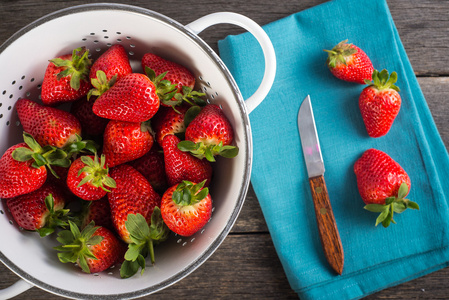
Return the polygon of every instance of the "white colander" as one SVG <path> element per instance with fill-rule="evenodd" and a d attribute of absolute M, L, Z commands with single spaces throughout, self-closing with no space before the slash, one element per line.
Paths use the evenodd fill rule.
<path fill-rule="evenodd" d="M 10 287 L 0 291 L 0 300 L 12 297 L 34 286 L 68 298 L 85 299 L 120 299 L 141 297 L 165 288 L 186 276 L 202 264 L 222 242 L 232 227 L 242 207 L 249 185 L 252 160 L 252 143 L 248 115 L 267 95 L 274 80 L 276 65 L 273 47 L 266 33 L 253 21 L 239 14 L 225 12 L 208 15 L 184 26 L 173 20 L 156 12 L 134 6 L 115 4 L 93 4 L 77 6 L 58 11 L 39 19 L 16 33 L 0 47 L 0 64 L 2 68 L 0 75 L 0 149 L 1 155 L 11 146 L 22 141 L 22 130 L 14 106 L 16 99 L 27 98 L 38 101 L 44 72 L 49 59 L 68 53 L 80 46 L 86 46 L 94 58 L 113 44 L 122 44 L 128 51 L 134 70 L 139 72 L 140 59 L 144 53 L 151 52 L 186 66 L 197 75 L 198 87 L 204 91 L 211 102 L 221 105 L 232 124 L 235 131 L 235 141 L 241 152 L 236 158 L 216 161 L 211 193 L 214 201 L 214 209 L 211 221 L 200 232 L 189 238 L 173 236 L 155 249 L 156 265 L 148 266 L 143 275 L 138 274 L 130 279 L 120 279 L 119 266 L 98 274 L 85 274 L 73 265 L 60 263 L 52 247 L 56 245 L 55 238 L 40 238 L 37 233 L 20 230 L 9 215 L 4 200 L 0 201 L 0 260 L 22 279 Z M 265 58 L 265 72 L 259 89 L 248 99 L 244 101 L 235 82 L 224 64 L 214 52 L 197 34 L 208 27 L 220 23 L 229 23 L 243 27 L 254 35 L 260 44 Z"/>

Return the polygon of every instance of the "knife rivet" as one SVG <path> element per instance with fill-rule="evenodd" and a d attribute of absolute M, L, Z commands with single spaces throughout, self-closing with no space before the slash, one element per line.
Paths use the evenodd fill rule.
<path fill-rule="evenodd" d="M 325 215 L 327 213 L 327 209 L 325 208 L 321 208 L 320 210 L 320 214 L 323 215 Z"/>
<path fill-rule="evenodd" d="M 323 191 L 322 187 L 316 187 L 315 190 L 316 193 L 319 194 Z"/>

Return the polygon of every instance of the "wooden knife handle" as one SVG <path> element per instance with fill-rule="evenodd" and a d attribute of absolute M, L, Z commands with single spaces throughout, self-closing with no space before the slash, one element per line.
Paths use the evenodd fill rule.
<path fill-rule="evenodd" d="M 344 256 L 343 249 L 332 209 L 329 199 L 328 193 L 323 175 L 315 177 L 309 178 L 312 195 L 321 242 L 322 244 L 325 256 L 331 266 L 338 274 L 342 274 L 344 262 Z"/>

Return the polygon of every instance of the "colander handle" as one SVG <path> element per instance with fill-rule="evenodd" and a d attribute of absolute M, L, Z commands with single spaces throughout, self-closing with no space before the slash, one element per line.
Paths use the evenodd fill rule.
<path fill-rule="evenodd" d="M 33 285 L 22 279 L 20 279 L 9 287 L 0 290 L 0 299 L 10 299 L 20 294 L 33 287 Z"/>
<path fill-rule="evenodd" d="M 236 13 L 228 12 L 218 12 L 207 15 L 196 20 L 187 25 L 186 28 L 196 34 L 213 25 L 225 23 L 239 26 L 250 32 L 258 41 L 262 49 L 265 60 L 265 71 L 260 85 L 253 95 L 248 98 L 245 102 L 248 112 L 249 113 L 255 109 L 264 99 L 270 90 L 274 81 L 276 70 L 276 58 L 274 48 L 268 36 L 260 26 L 252 20 L 245 16 Z"/>

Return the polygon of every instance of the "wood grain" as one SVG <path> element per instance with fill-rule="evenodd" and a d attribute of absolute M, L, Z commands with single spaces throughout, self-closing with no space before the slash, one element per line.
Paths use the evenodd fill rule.
<path fill-rule="evenodd" d="M 344 264 L 344 253 L 337 226 L 334 216 L 323 174 L 315 177 L 309 178 L 310 187 L 313 201 L 320 239 L 324 252 L 326 258 L 332 268 L 337 274 L 342 275 Z"/>
<path fill-rule="evenodd" d="M 143 299 L 171 299 L 178 297 L 205 299 L 297 299 L 296 294 L 290 287 L 272 243 L 264 218 L 253 189 L 250 188 L 243 208 L 230 234 L 212 256 L 194 272 L 185 279 L 152 296 Z M 449 66 L 449 23 L 448 18 L 449 0 L 387 0 L 393 19 L 433 116 L 437 127 L 446 146 L 449 147 Z M 290 0 L 274 3 L 270 0 L 236 0 L 196 1 L 166 0 L 162 1 L 148 0 L 114 0 L 107 1 L 135 5 L 154 10 L 185 24 L 209 13 L 220 11 L 232 11 L 244 14 L 259 24 L 264 25 L 297 12 L 325 2 L 327 0 Z M 15 32 L 36 19 L 56 10 L 75 5 L 87 3 L 88 1 L 41 0 L 0 0 L 0 44 Z M 381 299 L 448 299 L 449 289 L 447 283 L 449 276 L 449 267 L 428 275 L 376 293 L 364 298 L 368 300 Z M 229 35 L 242 33 L 242 29 L 232 25 L 220 25 L 207 29 L 199 35 L 218 53 L 217 41 Z M 33 287 L 15 299 L 63 299 Z M 16 281 L 17 277 L 0 263 L 0 289 L 8 286 Z M 89 1 L 90 2 L 105 2 L 100 0 Z"/>

